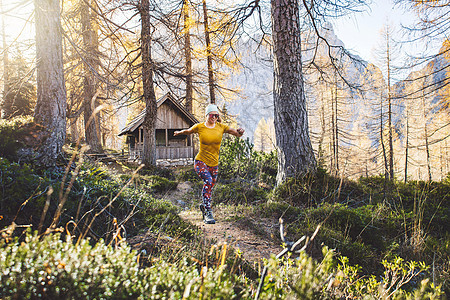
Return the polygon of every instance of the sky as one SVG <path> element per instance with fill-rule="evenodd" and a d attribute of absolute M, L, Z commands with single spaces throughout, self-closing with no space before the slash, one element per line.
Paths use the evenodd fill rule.
<path fill-rule="evenodd" d="M 339 39 L 343 41 L 345 47 L 353 53 L 358 55 L 365 60 L 374 63 L 376 59 L 374 54 L 374 50 L 377 46 L 380 40 L 380 31 L 384 24 L 390 24 L 399 31 L 403 25 L 410 25 L 414 23 L 415 17 L 413 13 L 406 11 L 402 8 L 394 5 L 392 0 L 374 0 L 367 11 L 346 16 L 332 22 L 335 33 Z M 403 50 L 412 54 L 416 53 L 421 49 L 416 49 L 411 45 L 404 45 Z"/>

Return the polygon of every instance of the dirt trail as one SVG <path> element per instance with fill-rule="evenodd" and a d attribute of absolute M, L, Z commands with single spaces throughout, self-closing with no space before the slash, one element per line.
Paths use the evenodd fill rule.
<path fill-rule="evenodd" d="M 216 224 L 203 224 L 202 215 L 198 207 L 198 203 L 188 203 L 184 196 L 192 190 L 189 182 L 179 183 L 176 191 L 166 194 L 166 198 L 185 209 L 178 214 L 185 220 L 195 225 L 201 229 L 206 239 L 218 244 L 225 242 L 235 248 L 239 248 L 242 252 L 243 257 L 250 262 L 257 262 L 264 258 L 269 258 L 271 254 L 278 254 L 282 249 L 277 238 L 273 237 L 276 232 L 278 223 L 273 223 L 273 220 L 250 220 L 240 214 L 236 215 L 224 206 L 217 206 L 213 208 Z"/>

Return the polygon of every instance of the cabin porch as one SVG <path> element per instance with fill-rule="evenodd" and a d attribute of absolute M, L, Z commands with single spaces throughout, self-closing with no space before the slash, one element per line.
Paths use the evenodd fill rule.
<path fill-rule="evenodd" d="M 179 162 L 182 164 L 192 163 L 195 154 L 193 145 L 192 136 L 173 136 L 174 131 L 181 129 L 156 129 L 156 155 L 157 161 L 168 161 Z M 129 155 L 129 161 L 138 161 L 141 159 L 144 145 L 143 140 L 143 131 L 141 128 L 137 131 L 138 135 L 128 135 Z"/>

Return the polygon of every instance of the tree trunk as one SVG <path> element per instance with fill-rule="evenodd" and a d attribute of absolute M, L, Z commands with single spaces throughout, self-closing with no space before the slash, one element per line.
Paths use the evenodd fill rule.
<path fill-rule="evenodd" d="M 385 146 L 384 143 L 383 121 L 383 98 L 381 94 L 380 99 L 380 123 L 380 142 L 382 149 L 383 159 L 384 161 L 385 181 L 388 180 L 389 175 L 388 168 L 388 164 Z"/>
<path fill-rule="evenodd" d="M 208 21 L 208 16 L 207 11 L 206 0 L 202 0 L 203 5 L 204 21 L 205 34 L 206 48 L 207 57 L 208 77 L 208 81 L 210 96 L 210 103 L 214 104 L 216 103 L 215 94 L 215 88 L 214 75 L 212 63 L 212 48 L 210 40 L 210 35 Z"/>
<path fill-rule="evenodd" d="M 6 38 L 5 28 L 5 24 L 4 17 L 5 19 L 5 14 L 3 10 L 3 5 L 2 0 L 0 0 L 0 9 L 2 17 L 2 32 L 3 54 L 3 95 L 2 93 L 3 105 L 8 93 L 9 87 L 9 79 L 10 81 L 9 74 L 9 65 L 8 52 Z M 3 116 L 1 109 L 0 112 L 0 118 L 4 117 Z"/>
<path fill-rule="evenodd" d="M 334 92 L 334 96 L 333 94 L 331 98 L 332 100 L 333 118 L 334 116 L 333 125 L 334 123 L 333 130 L 334 149 L 335 165 L 334 169 L 335 171 L 335 175 L 339 177 L 339 140 L 338 107 L 338 88 L 337 75 L 335 71 L 334 73 L 335 84 Z"/>
<path fill-rule="evenodd" d="M 99 128 L 99 112 L 95 110 L 98 106 L 97 96 L 98 82 L 97 76 L 100 63 L 99 59 L 98 42 L 98 35 L 95 28 L 94 13 L 91 13 L 91 10 L 86 2 L 82 0 L 80 4 L 81 12 L 82 38 L 83 38 L 84 54 L 83 66 L 84 70 L 83 89 L 84 122 L 86 142 L 90 147 L 90 152 L 99 153 L 103 152 L 98 130 Z"/>
<path fill-rule="evenodd" d="M 316 163 L 309 135 L 307 111 L 301 62 L 301 36 L 299 20 L 299 5 L 297 0 L 271 0 L 274 61 L 274 118 L 278 156 L 278 163 L 277 184 L 281 183 L 288 177 L 292 177 L 298 174 L 303 174 L 316 169 Z"/>
<path fill-rule="evenodd" d="M 146 113 L 144 118 L 143 127 L 144 146 L 143 148 L 142 163 L 147 167 L 156 166 L 156 137 L 155 130 L 157 106 L 156 103 L 156 98 L 153 83 L 153 64 L 151 56 L 151 42 L 149 6 L 149 0 L 141 0 L 140 8 L 141 20 L 141 47 L 142 69 L 143 92 L 143 96 L 146 106 Z"/>
<path fill-rule="evenodd" d="M 428 179 L 431 183 L 432 180 L 431 169 L 431 163 L 429 147 L 428 131 L 427 124 L 427 114 L 426 110 L 425 91 L 425 86 L 422 91 L 422 96 L 423 112 L 424 128 L 425 146 L 427 162 Z"/>
<path fill-rule="evenodd" d="M 323 94 L 321 94 L 321 108 L 320 115 L 321 131 L 319 139 L 318 148 L 318 159 L 319 165 L 323 167 L 324 165 L 324 155 L 323 144 L 326 131 L 326 124 L 325 120 L 326 120 L 325 114 L 324 99 Z"/>
<path fill-rule="evenodd" d="M 449 152 L 448 148 L 449 150 L 448 144 L 446 139 L 445 141 L 445 147 L 444 145 L 445 153 L 444 155 L 445 159 L 445 172 L 442 174 L 444 178 L 447 173 L 449 173 L 449 163 L 450 159 Z"/>
<path fill-rule="evenodd" d="M 389 135 L 388 140 L 389 138 L 389 178 L 390 180 L 394 180 L 394 159 L 393 140 L 393 136 L 392 115 L 392 98 L 390 90 L 390 86 L 389 88 L 388 97 L 388 117 Z"/>
<path fill-rule="evenodd" d="M 61 152 L 66 136 L 66 94 L 62 55 L 62 36 L 61 32 L 59 0 L 35 0 L 36 40 L 37 72 L 37 101 L 34 116 L 35 122 L 43 126 L 48 134 L 47 140 L 41 145 L 39 150 L 41 163 L 48 166 L 56 164 L 57 155 Z"/>
<path fill-rule="evenodd" d="M 331 114 L 332 112 L 331 119 L 331 126 L 332 126 L 331 130 L 332 140 L 331 138 L 332 143 L 332 147 L 331 164 L 331 168 L 330 173 L 334 175 L 338 174 L 337 173 L 336 166 L 336 138 L 335 131 L 336 127 L 335 122 L 336 119 L 335 114 L 335 110 L 334 105 L 335 103 L 333 99 L 333 88 L 331 88 Z"/>
<path fill-rule="evenodd" d="M 192 49 L 190 37 L 190 27 L 189 4 L 189 0 L 184 0 L 183 3 L 184 30 L 184 39 L 185 63 L 186 85 L 186 92 L 185 107 L 191 114 L 193 111 L 192 103 L 193 99 L 193 84 L 192 63 L 192 59 L 191 55 Z"/>
<path fill-rule="evenodd" d="M 410 100 L 406 99 L 406 136 L 405 147 L 406 145 L 405 154 L 405 165 L 404 176 L 404 180 L 405 184 L 407 182 L 408 174 L 408 166 L 409 148 L 409 110 L 408 112 L 409 107 L 408 102 Z"/>
<path fill-rule="evenodd" d="M 387 70 L 387 74 L 388 96 L 388 122 L 389 138 L 388 136 L 389 144 L 389 179 L 394 181 L 394 167 L 393 163 L 394 159 L 393 140 L 392 114 L 392 102 L 391 79 L 391 68 L 390 45 L 390 37 L 389 32 L 387 32 L 386 45 L 386 52 Z"/>

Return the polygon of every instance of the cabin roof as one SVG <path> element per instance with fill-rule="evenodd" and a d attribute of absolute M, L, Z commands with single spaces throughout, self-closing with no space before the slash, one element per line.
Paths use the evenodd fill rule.
<path fill-rule="evenodd" d="M 157 100 L 157 109 L 164 103 L 169 100 L 174 106 L 180 110 L 182 114 L 190 120 L 193 124 L 198 123 L 198 120 L 182 105 L 169 93 L 168 93 L 163 96 Z M 118 135 L 119 136 L 129 133 L 133 132 L 134 131 L 143 123 L 146 111 L 146 109 L 145 109 L 137 115 L 133 120 L 131 120 L 129 124 L 123 129 L 121 131 Z"/>

